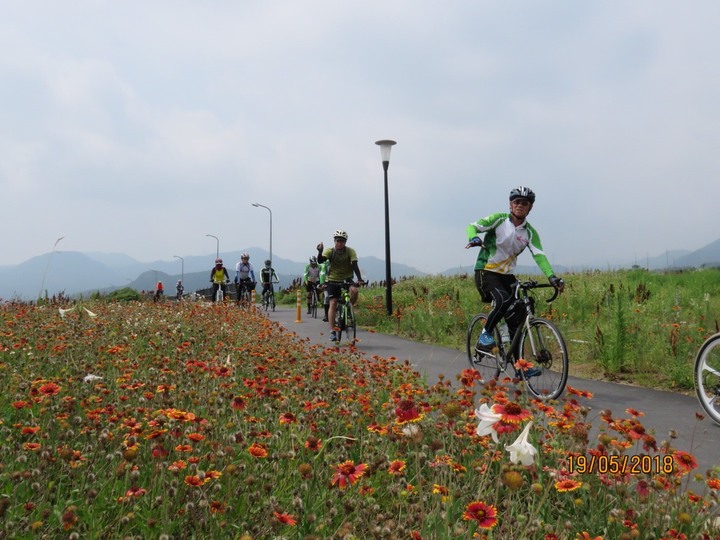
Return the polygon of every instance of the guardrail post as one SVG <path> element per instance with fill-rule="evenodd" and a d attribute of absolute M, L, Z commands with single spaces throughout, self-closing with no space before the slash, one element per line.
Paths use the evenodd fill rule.
<path fill-rule="evenodd" d="M 302 322 L 301 315 L 301 305 L 302 307 L 301 298 L 301 290 L 299 289 L 297 290 L 296 299 L 296 323 L 300 323 Z"/>

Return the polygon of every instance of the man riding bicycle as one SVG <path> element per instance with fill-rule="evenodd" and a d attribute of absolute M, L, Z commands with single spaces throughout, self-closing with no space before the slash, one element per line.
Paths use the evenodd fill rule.
<path fill-rule="evenodd" d="M 495 346 L 493 331 L 502 318 L 506 319 L 511 340 L 521 323 L 523 314 L 507 313 L 514 300 L 511 287 L 517 280 L 513 273 L 517 263 L 517 257 L 525 248 L 529 249 L 536 263 L 552 285 L 561 292 L 565 289 L 563 280 L 556 276 L 543 250 L 539 235 L 526 219 L 532 208 L 535 201 L 535 194 L 529 187 L 519 186 L 511 190 L 509 197 L 509 213 L 495 213 L 468 225 L 466 230 L 469 241 L 466 247 L 482 246 L 475 265 L 475 281 L 476 287 L 483 301 L 494 303 L 483 330 L 478 339 L 477 349 L 490 352 Z M 539 370 L 532 368 L 525 373 L 526 378 L 539 375 Z M 485 233 L 483 241 L 479 237 L 479 233 Z"/>
<path fill-rule="evenodd" d="M 236 274 L 234 281 L 236 287 L 238 303 L 240 301 L 241 293 L 245 290 L 254 291 L 256 287 L 256 280 L 253 267 L 249 261 L 250 257 L 246 251 L 241 254 L 241 260 L 236 265 Z"/>
<path fill-rule="evenodd" d="M 360 286 L 364 283 L 361 276 L 356 251 L 346 245 L 348 234 L 343 230 L 336 230 L 334 234 L 334 247 L 325 249 L 322 242 L 317 245 L 318 255 L 316 260 L 320 263 L 329 262 L 329 267 L 327 272 L 326 289 L 326 294 L 329 299 L 328 317 L 330 328 L 330 341 L 337 341 L 334 323 L 337 306 L 337 300 L 341 296 L 343 283 L 352 279 L 354 273 Z M 351 304 L 355 305 L 358 295 L 358 288 L 353 284 L 349 289 Z"/>
<path fill-rule="evenodd" d="M 311 314 L 311 305 L 312 291 L 317 289 L 320 282 L 320 275 L 321 269 L 318 264 L 317 257 L 313 256 L 309 258 L 309 263 L 305 268 L 303 276 L 303 283 L 307 292 L 306 299 L 307 297 L 307 314 Z"/>
<path fill-rule="evenodd" d="M 266 293 L 274 292 L 273 283 L 278 283 L 279 279 L 277 275 L 271 265 L 271 260 L 265 260 L 265 265 L 261 272 L 262 295 L 264 297 Z"/>

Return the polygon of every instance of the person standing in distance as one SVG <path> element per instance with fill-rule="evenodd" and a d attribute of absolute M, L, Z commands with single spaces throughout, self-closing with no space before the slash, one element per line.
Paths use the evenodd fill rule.
<path fill-rule="evenodd" d="M 357 255 L 354 249 L 347 246 L 348 235 L 346 231 L 339 229 L 334 232 L 334 247 L 325 249 L 322 242 L 317 245 L 318 256 L 317 261 L 321 264 L 327 261 L 328 265 L 327 277 L 325 282 L 326 288 L 325 292 L 329 300 L 328 313 L 328 318 L 331 332 L 330 337 L 331 342 L 336 340 L 336 331 L 334 325 L 337 301 L 342 291 L 341 286 L 345 281 L 351 281 L 354 273 L 360 286 L 364 284 L 359 267 Z M 351 303 L 355 305 L 358 295 L 358 288 L 352 285 L 349 290 Z"/>
<path fill-rule="evenodd" d="M 469 242 L 465 249 L 476 246 L 482 247 L 475 263 L 475 285 L 483 301 L 494 303 L 484 328 L 478 340 L 477 349 L 490 352 L 495 346 L 493 331 L 504 317 L 507 322 L 511 340 L 519 326 L 521 317 L 514 317 L 514 313 L 507 313 L 514 300 L 512 293 L 512 286 L 517 280 L 514 274 L 518 255 L 528 247 L 536 263 L 552 285 L 561 292 L 564 290 L 564 281 L 556 276 L 543 250 L 539 235 L 526 219 L 532 208 L 537 195 L 527 186 L 519 186 L 511 190 L 509 197 L 509 213 L 499 213 L 491 214 L 467 226 L 466 231 Z M 524 375 L 530 377 L 539 375 L 539 370 L 532 368 Z M 485 233 L 484 240 L 478 238 L 480 233 Z"/>

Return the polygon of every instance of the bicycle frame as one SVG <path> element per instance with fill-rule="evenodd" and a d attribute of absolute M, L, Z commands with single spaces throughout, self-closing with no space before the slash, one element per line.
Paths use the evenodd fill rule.
<path fill-rule="evenodd" d="M 549 284 L 540 284 L 531 280 L 514 284 L 513 296 L 515 300 L 511 309 L 519 309 L 517 303 L 521 302 L 525 310 L 524 320 L 518 327 L 510 344 L 503 343 L 498 327 L 494 329 L 496 346 L 491 352 L 476 347 L 476 341 L 488 318 L 488 314 L 480 313 L 474 317 L 468 327 L 466 341 L 468 358 L 471 368 L 479 372 L 481 383 L 487 383 L 493 379 L 497 380 L 501 373 L 506 373 L 509 365 L 513 366 L 514 380 L 520 379 L 525 382 L 528 392 L 538 399 L 556 399 L 562 392 L 567 382 L 568 368 L 568 359 L 567 348 L 560 332 L 550 320 L 535 316 L 534 309 L 534 299 L 528 291 L 536 288 L 553 287 Z M 547 302 L 552 302 L 560 292 L 556 289 L 553 295 Z M 527 365 L 517 364 L 520 359 L 525 360 Z"/>
<path fill-rule="evenodd" d="M 348 339 L 353 345 L 356 339 L 356 322 L 350 298 L 350 294 L 349 290 L 351 286 L 358 286 L 358 284 L 350 281 L 341 284 L 341 294 L 337 301 L 337 305 L 335 315 L 335 320 L 337 328 L 336 331 L 336 343 L 340 342 L 341 336 L 344 332 Z"/>
<path fill-rule="evenodd" d="M 511 359 L 516 361 L 519 356 L 518 352 L 521 338 L 525 335 L 529 336 L 530 340 L 531 350 L 537 354 L 538 348 L 535 341 L 537 336 L 534 337 L 531 331 L 531 323 L 535 318 L 533 301 L 528 292 L 531 288 L 548 288 L 553 286 L 549 284 L 541 284 L 531 281 L 523 283 L 518 281 L 514 285 L 514 293 L 515 303 L 519 301 L 523 303 L 526 313 L 523 323 L 516 331 L 510 344 L 506 352 L 505 345 L 502 340 L 498 340 L 498 347 L 500 351 L 500 355 L 503 360 L 503 367 L 502 371 L 505 371 Z M 557 288 L 552 297 L 545 302 L 549 303 L 553 302 L 558 295 Z"/>

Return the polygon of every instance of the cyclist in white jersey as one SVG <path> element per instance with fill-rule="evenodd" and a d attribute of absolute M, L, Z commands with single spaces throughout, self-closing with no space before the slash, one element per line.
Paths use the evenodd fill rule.
<path fill-rule="evenodd" d="M 240 293 L 241 289 L 255 290 L 256 286 L 256 280 L 253 267 L 249 261 L 251 256 L 246 252 L 241 253 L 241 260 L 236 265 L 236 274 L 234 280 L 238 294 L 238 300 L 240 297 Z"/>
<path fill-rule="evenodd" d="M 512 296 L 512 286 L 517 280 L 513 273 L 516 267 L 518 254 L 528 248 L 538 266 L 555 288 L 561 292 L 565 289 L 563 280 L 556 276 L 545 254 L 537 231 L 526 221 L 535 201 L 535 193 L 527 186 L 519 186 L 510 191 L 509 202 L 509 213 L 495 213 L 468 225 L 466 231 L 469 242 L 466 247 L 482 246 L 475 265 L 475 284 L 484 302 L 494 301 L 493 308 L 489 314 L 484 328 L 478 340 L 477 347 L 482 350 L 491 351 L 495 345 L 493 330 L 504 316 L 507 323 L 511 339 L 521 322 L 521 314 L 507 313 L 514 300 Z M 483 241 L 479 237 L 479 233 L 485 233 Z M 526 372 L 526 377 L 534 374 Z"/>

